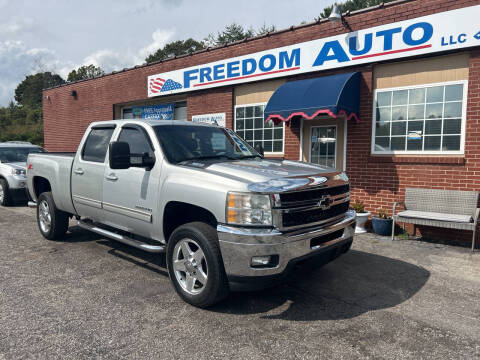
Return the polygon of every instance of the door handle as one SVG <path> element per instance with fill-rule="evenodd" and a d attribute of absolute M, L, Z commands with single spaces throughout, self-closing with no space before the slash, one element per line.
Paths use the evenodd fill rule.
<path fill-rule="evenodd" d="M 75 169 L 74 172 L 75 174 L 82 175 L 84 174 L 84 170 L 81 168 L 77 168 L 79 169 Z"/>
<path fill-rule="evenodd" d="M 117 181 L 118 179 L 118 177 L 114 174 L 113 173 L 107 176 L 106 177 L 107 180 L 113 181 Z"/>

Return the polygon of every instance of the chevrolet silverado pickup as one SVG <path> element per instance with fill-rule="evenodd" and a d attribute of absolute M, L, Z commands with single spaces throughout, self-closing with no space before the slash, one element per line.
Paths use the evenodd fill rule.
<path fill-rule="evenodd" d="M 68 229 L 70 218 L 75 218 L 78 226 L 106 237 L 149 252 L 166 253 L 166 262 L 172 285 L 182 299 L 197 307 L 207 307 L 225 298 L 230 290 L 252 289 L 268 286 L 283 278 L 296 266 L 308 259 L 319 264 L 325 264 L 349 250 L 354 234 L 356 215 L 349 207 L 350 191 L 347 175 L 334 169 L 296 161 L 264 159 L 262 149 L 255 149 L 229 129 L 217 126 L 180 121 L 151 121 L 117 120 L 92 123 L 86 131 L 75 154 L 30 154 L 28 160 L 27 183 L 32 201 L 30 205 L 36 207 L 38 227 L 46 239 L 61 239 Z"/>

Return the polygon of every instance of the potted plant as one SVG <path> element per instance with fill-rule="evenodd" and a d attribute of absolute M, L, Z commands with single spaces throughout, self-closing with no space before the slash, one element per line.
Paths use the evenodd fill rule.
<path fill-rule="evenodd" d="M 389 216 L 388 215 L 386 211 L 382 209 L 380 209 L 378 213 L 378 216 L 373 216 L 372 219 L 372 225 L 375 233 L 379 235 L 386 236 L 391 236 L 392 230 L 392 223 L 393 219 Z"/>
<path fill-rule="evenodd" d="M 355 233 L 356 234 L 364 233 L 366 232 L 365 225 L 366 222 L 371 214 L 371 213 L 365 210 L 363 202 L 356 200 L 352 205 L 351 203 L 351 207 L 357 214 Z"/>

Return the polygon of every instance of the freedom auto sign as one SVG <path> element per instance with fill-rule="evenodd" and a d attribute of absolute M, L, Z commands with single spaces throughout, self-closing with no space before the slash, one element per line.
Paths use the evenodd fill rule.
<path fill-rule="evenodd" d="M 148 96 L 152 97 L 210 88 L 221 86 L 274 78 L 386 60 L 402 58 L 476 46 L 480 46 L 480 5 L 445 12 L 340 35 L 301 43 L 182 69 L 155 75 L 148 76 Z"/>

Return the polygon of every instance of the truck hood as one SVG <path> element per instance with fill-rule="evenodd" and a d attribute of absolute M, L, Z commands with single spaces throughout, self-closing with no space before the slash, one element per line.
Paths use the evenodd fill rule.
<path fill-rule="evenodd" d="M 339 174 L 337 170 L 332 168 L 296 161 L 283 160 L 250 159 L 246 160 L 241 160 L 225 162 L 213 162 L 193 161 L 187 165 L 213 174 L 229 177 L 248 183 L 248 190 L 255 192 L 277 192 L 288 191 L 308 186 L 320 185 L 328 180 L 330 176 Z"/>

